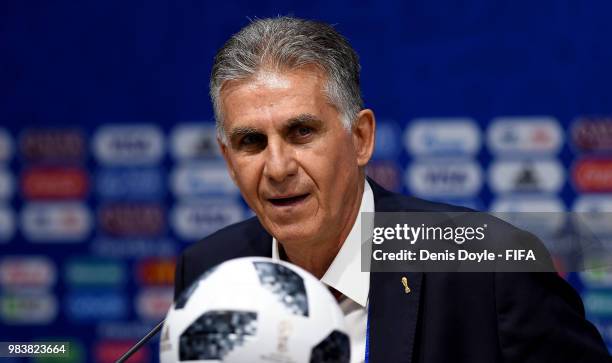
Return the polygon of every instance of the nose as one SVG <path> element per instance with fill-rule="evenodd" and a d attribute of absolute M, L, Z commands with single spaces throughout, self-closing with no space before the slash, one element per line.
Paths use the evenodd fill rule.
<path fill-rule="evenodd" d="M 298 170 L 298 164 L 296 159 L 295 150 L 281 140 L 276 141 L 274 140 L 268 140 L 268 144 L 266 150 L 266 158 L 263 172 L 264 176 L 276 182 L 283 182 L 288 178 L 296 175 Z"/>

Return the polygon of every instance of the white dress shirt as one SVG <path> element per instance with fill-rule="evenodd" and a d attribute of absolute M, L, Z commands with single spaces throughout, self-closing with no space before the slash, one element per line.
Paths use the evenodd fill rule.
<path fill-rule="evenodd" d="M 359 213 L 350 232 L 333 261 L 321 279 L 322 282 L 340 292 L 343 296 L 339 304 L 345 318 L 345 322 L 351 341 L 351 363 L 363 363 L 365 359 L 367 320 L 367 310 L 369 287 L 369 272 L 361 272 L 361 212 L 374 212 L 374 199 L 372 190 L 366 179 Z M 280 259 L 277 240 L 273 236 L 272 257 L 275 261 Z"/>

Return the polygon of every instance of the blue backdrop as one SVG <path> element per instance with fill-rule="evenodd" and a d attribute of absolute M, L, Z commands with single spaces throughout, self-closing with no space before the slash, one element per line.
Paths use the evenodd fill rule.
<path fill-rule="evenodd" d="M 390 188 L 428 198 L 469 205 L 483 210 L 542 211 L 612 211 L 612 93 L 610 3 L 605 1 L 402 1 L 218 2 L 122 1 L 4 1 L 0 5 L 0 340 L 70 340 L 74 354 L 71 361 L 111 362 L 164 315 L 171 299 L 174 256 L 184 247 L 217 228 L 250 215 L 227 176 L 215 148 L 207 85 L 213 55 L 228 37 L 254 18 L 288 14 L 334 23 L 361 55 L 362 89 L 366 105 L 375 111 L 379 124 L 377 152 L 368 173 Z M 612 348 L 612 273 L 566 275 L 583 296 L 587 314 Z M 147 346 L 133 361 L 157 361 L 157 346 Z"/>

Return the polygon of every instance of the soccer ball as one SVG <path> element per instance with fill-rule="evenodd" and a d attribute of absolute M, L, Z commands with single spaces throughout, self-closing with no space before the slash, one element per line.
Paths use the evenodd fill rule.
<path fill-rule="evenodd" d="M 249 258 L 228 261 L 206 272 L 179 297 L 171 307 L 163 325 L 160 342 L 160 359 L 162 363 L 188 362 L 273 363 L 346 363 L 350 362 L 350 341 L 344 325 L 343 315 L 334 298 L 325 286 L 308 272 L 292 264 L 274 261 L 269 258 Z"/>

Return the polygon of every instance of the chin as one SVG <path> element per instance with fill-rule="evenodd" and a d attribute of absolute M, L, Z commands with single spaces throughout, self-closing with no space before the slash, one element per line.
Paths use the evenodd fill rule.
<path fill-rule="evenodd" d="M 316 235 L 316 231 L 311 231 L 311 229 L 306 230 L 301 224 L 292 224 L 294 225 L 273 228 L 270 232 L 277 240 L 285 244 L 291 244 L 289 245 L 304 243 L 312 240 Z"/>

